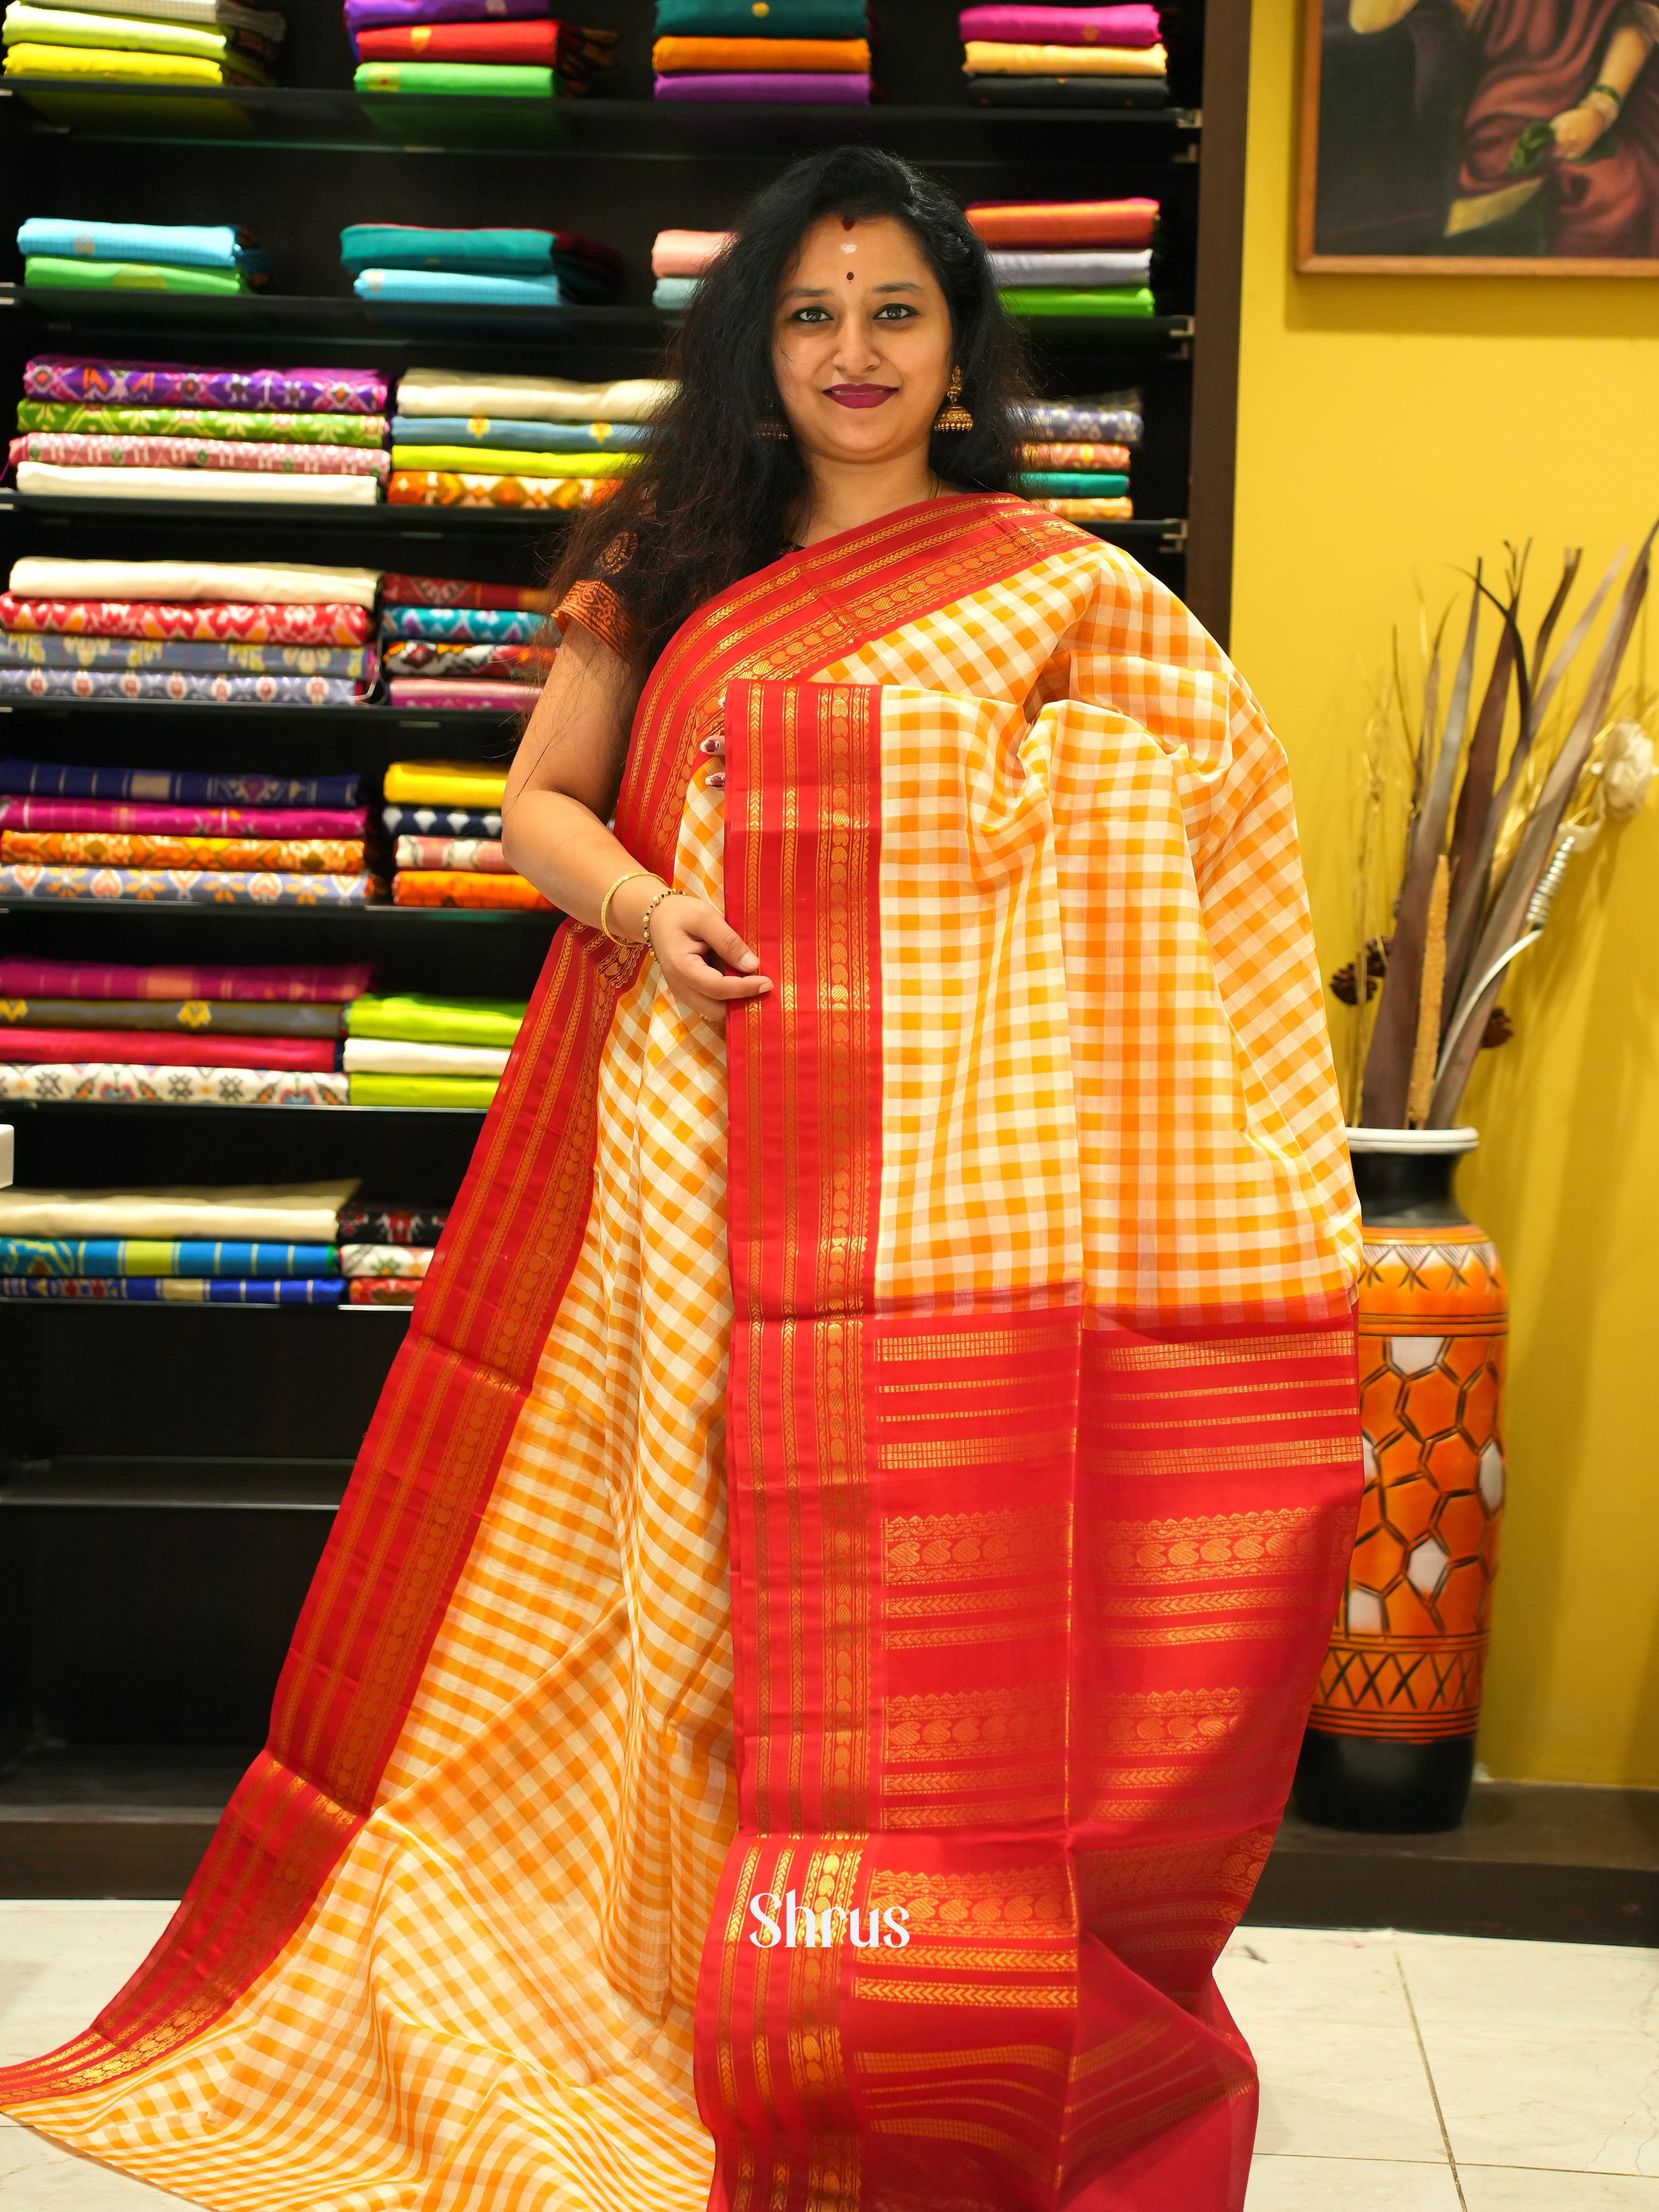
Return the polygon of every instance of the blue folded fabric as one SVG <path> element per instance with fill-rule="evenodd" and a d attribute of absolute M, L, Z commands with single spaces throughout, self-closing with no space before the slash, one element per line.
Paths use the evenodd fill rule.
<path fill-rule="evenodd" d="M 702 279 L 697 277 L 667 276 L 656 279 L 652 304 L 659 310 L 676 311 L 689 307 Z"/>
<path fill-rule="evenodd" d="M 1019 477 L 1019 489 L 1027 497 L 1117 498 L 1127 495 L 1130 479 L 1127 474 L 1102 472 L 1025 471 Z"/>
<path fill-rule="evenodd" d="M 465 446 L 550 452 L 641 450 L 650 444 L 649 425 L 538 422 L 477 416 L 465 418 L 413 417 L 398 415 L 391 424 L 393 444 Z"/>
<path fill-rule="evenodd" d="M 139 1303 L 338 1305 L 346 1285 L 341 1277 L 264 1279 L 162 1277 L 0 1277 L 0 1298 L 107 1301 Z"/>
<path fill-rule="evenodd" d="M 559 278 L 553 276 L 530 279 L 480 276 L 453 271 L 370 269 L 356 276 L 353 291 L 366 300 L 410 304 L 475 304 L 546 308 L 567 304 Z"/>
<path fill-rule="evenodd" d="M 0 1237 L 0 1274 L 9 1276 L 106 1277 L 151 1276 L 274 1278 L 333 1276 L 339 1273 L 337 1248 L 331 1244 L 286 1244 L 200 1240 L 54 1239 Z"/>
<path fill-rule="evenodd" d="M 240 270 L 253 274 L 270 272 L 271 257 L 243 242 L 247 235 L 236 226 L 168 226 L 103 222 L 82 222 L 66 218 L 35 217 L 26 220 L 17 233 L 18 249 L 23 255 L 136 262 L 173 266 Z"/>

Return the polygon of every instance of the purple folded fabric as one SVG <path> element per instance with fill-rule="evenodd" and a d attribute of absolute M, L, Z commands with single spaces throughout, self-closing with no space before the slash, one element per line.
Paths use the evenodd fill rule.
<path fill-rule="evenodd" d="M 962 39 L 1006 43 L 1080 45 L 1140 48 L 1158 44 L 1161 33 L 1158 7 L 1136 3 L 1099 6 L 1012 5 L 970 7 L 961 14 L 958 25 Z"/>
<path fill-rule="evenodd" d="M 344 14 L 346 27 L 350 33 L 374 27 L 393 27 L 443 22 L 550 19 L 552 10 L 548 0 L 345 0 Z"/>
<path fill-rule="evenodd" d="M 702 73 L 655 76 L 655 98 L 659 100 L 698 101 L 718 104 L 744 102 L 787 102 L 795 104 L 870 104 L 871 80 L 867 72 L 819 73 L 779 70 L 775 72 Z"/>
<path fill-rule="evenodd" d="M 322 412 L 371 415 L 384 412 L 388 391 L 385 379 L 371 370 L 349 368 L 217 368 L 144 362 L 117 362 L 45 353 L 30 359 L 24 370 L 24 397 L 37 400 L 97 404 L 255 410 L 303 413 Z"/>

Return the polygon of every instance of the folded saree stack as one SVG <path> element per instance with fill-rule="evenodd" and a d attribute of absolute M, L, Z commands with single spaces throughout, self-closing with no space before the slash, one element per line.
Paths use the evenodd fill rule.
<path fill-rule="evenodd" d="M 1164 106 L 1168 100 L 1167 58 L 1156 6 L 1138 4 L 1095 5 L 989 5 L 968 8 L 958 17 L 971 100 L 981 105 L 1122 107 Z"/>
<path fill-rule="evenodd" d="M 82 766 L 0 759 L 0 896 L 48 902 L 75 901 L 275 907 L 359 906 L 384 896 L 384 884 L 366 872 L 366 824 L 356 774 L 310 778 Z M 64 1053 L 40 1051 L 35 1058 L 62 1059 Z"/>
<path fill-rule="evenodd" d="M 345 505 L 374 504 L 381 499 L 390 465 L 384 447 L 386 384 L 378 374 L 360 368 L 301 368 L 233 369 L 46 354 L 27 362 L 18 432 L 9 450 L 20 493 L 35 496 Z"/>
<path fill-rule="evenodd" d="M 19 227 L 16 246 L 24 258 L 25 286 L 33 289 L 139 290 L 214 296 L 234 295 L 268 286 L 272 264 L 247 232 L 234 225 L 167 226 L 33 216 Z"/>
<path fill-rule="evenodd" d="M 343 1106 L 349 1103 L 349 1078 L 341 1067 L 346 1006 L 368 991 L 374 977 L 367 965 L 261 967 L 191 964 L 165 968 L 29 957 L 0 958 L 0 1098 L 275 1106 Z M 147 1218 L 144 1225 L 118 1231 L 124 1235 L 194 1234 L 158 1230 Z"/>
<path fill-rule="evenodd" d="M 871 57 L 866 0 L 774 0 L 759 9 L 749 0 L 657 0 L 653 58 L 657 100 L 723 103 L 868 104 L 872 97 Z"/>
<path fill-rule="evenodd" d="M 967 219 L 987 246 L 1003 304 L 1011 313 L 1024 318 L 1145 318 L 1157 313 L 1151 282 L 1152 247 L 1158 213 L 1158 201 L 1137 198 L 1091 203 L 1002 203 L 970 204 Z"/>
<path fill-rule="evenodd" d="M 115 1299 L 128 1302 L 337 1304 L 343 1291 L 337 1227 L 340 1212 L 358 1187 L 351 1179 L 331 1183 L 242 1187 L 0 1191 L 0 1297 Z"/>
<path fill-rule="evenodd" d="M 196 86 L 268 85 L 286 27 L 283 15 L 228 0 L 95 0 L 85 9 L 58 0 L 13 0 L 4 15 L 5 72 L 9 76 Z"/>
<path fill-rule="evenodd" d="M 544 681 L 558 639 L 547 618 L 546 593 L 513 586 L 392 574 L 385 577 L 380 623 L 381 661 L 393 707 L 447 710 L 473 708 L 517 714 L 531 704 L 530 687 Z M 417 824 L 413 809 L 387 807 L 386 826 L 392 837 L 428 834 L 438 823 L 437 811 L 428 807 Z M 491 811 L 489 831 L 465 827 L 447 834 L 500 839 L 500 814 Z M 470 823 L 472 814 L 462 808 L 463 821 Z"/>
<path fill-rule="evenodd" d="M 500 812 L 507 772 L 473 763 L 403 762 L 390 766 L 385 777 L 385 826 L 396 841 L 392 902 L 400 906 L 551 912 L 550 902 L 505 862 L 500 841 Z"/>
<path fill-rule="evenodd" d="M 730 240 L 731 233 L 670 229 L 658 233 L 653 246 L 653 305 L 663 311 L 678 311 L 689 306 L 708 267 Z"/>
<path fill-rule="evenodd" d="M 438 229 L 396 224 L 356 224 L 341 232 L 341 259 L 354 278 L 353 290 L 365 300 L 418 306 L 449 304 L 535 307 L 601 303 L 614 296 L 622 274 L 621 257 L 612 249 L 575 232 L 518 228 Z"/>
<path fill-rule="evenodd" d="M 545 0 L 345 0 L 344 20 L 358 63 L 353 81 L 358 91 L 380 95 L 544 98 L 586 94 L 596 73 L 613 65 L 616 32 L 579 26 L 554 17 Z"/>
<path fill-rule="evenodd" d="M 291 564 L 94 561 L 29 557 L 15 563 L 0 604 L 0 697 L 71 698 L 176 703 L 330 706 L 360 702 L 376 678 L 374 614 L 377 571 Z M 45 404 L 34 411 L 72 415 L 78 410 Z M 113 410 L 115 413 L 161 415 L 165 410 Z M 63 794 L 57 797 L 115 797 L 114 793 Z"/>
<path fill-rule="evenodd" d="M 672 388 L 657 380 L 630 380 L 608 384 L 583 384 L 556 378 L 412 368 L 399 380 L 393 422 L 390 501 L 398 504 L 569 509 L 599 503 L 648 437 L 648 424 Z"/>
<path fill-rule="evenodd" d="M 1028 403 L 1016 411 L 1027 441 L 1021 447 L 1021 489 L 1036 503 L 1078 522 L 1132 520 L 1128 470 L 1143 434 L 1140 392 L 1127 391 L 1092 398 Z"/>
<path fill-rule="evenodd" d="M 524 1003 L 407 994 L 392 996 L 361 995 L 347 1008 L 343 1063 L 353 1105 L 486 1109 L 491 1103 L 527 1007 Z M 410 1262 L 410 1275 L 424 1273 L 426 1262 Z"/>
<path fill-rule="evenodd" d="M 449 1211 L 447 1206 L 420 1200 L 356 1198 L 342 1207 L 338 1220 L 340 1263 L 348 1304 L 410 1307 L 428 1272 Z"/>

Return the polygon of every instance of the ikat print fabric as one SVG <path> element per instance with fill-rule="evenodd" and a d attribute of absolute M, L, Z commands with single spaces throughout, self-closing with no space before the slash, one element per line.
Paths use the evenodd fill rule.
<path fill-rule="evenodd" d="M 499 647 L 534 644 L 549 631 L 545 615 L 483 607 L 438 607 L 388 604 L 381 617 L 381 635 L 384 644 L 397 641 L 423 641 L 436 644 Z"/>
<path fill-rule="evenodd" d="M 179 1277 L 0 1277 L 0 1298 L 68 1299 L 142 1303 L 332 1305 L 339 1304 L 347 1285 L 341 1277 L 245 1279 Z"/>
<path fill-rule="evenodd" d="M 0 632 L 0 668 L 76 669 L 180 672 L 191 674 L 325 677 L 348 679 L 360 686 L 373 681 L 377 657 L 371 648 L 325 646 L 159 640 L 76 635 L 15 635 Z M 484 647 L 447 648 L 415 646 L 411 651 L 499 653 L 515 649 Z"/>
<path fill-rule="evenodd" d="M 338 1250 L 339 1273 L 350 1279 L 376 1278 L 417 1280 L 425 1276 L 434 1256 L 433 1248 L 385 1243 L 343 1243 Z"/>
<path fill-rule="evenodd" d="M 267 410 L 104 405 L 25 400 L 18 404 L 18 429 L 56 433 L 115 434 L 141 437 L 178 437 L 378 447 L 386 435 L 384 417 L 347 414 L 275 412 Z"/>
<path fill-rule="evenodd" d="M 405 836 L 479 841 L 499 841 L 501 827 L 501 815 L 498 811 L 460 806 L 442 807 L 428 805 L 390 805 L 381 810 L 382 828 L 394 839 Z"/>
<path fill-rule="evenodd" d="M 419 1282 L 374 1277 L 358 1277 L 342 1283 L 345 1301 L 353 1305 L 410 1308 L 414 1305 L 420 1286 Z"/>
<path fill-rule="evenodd" d="M 76 831 L 59 832 L 0 829 L 0 861 L 64 866 L 92 865 L 143 869 L 198 869 L 343 875 L 362 872 L 364 847 L 360 840 L 173 836 L 143 833 Z"/>
<path fill-rule="evenodd" d="M 385 895 L 379 880 L 362 874 L 310 874 L 290 872 L 172 869 L 0 864 L 0 897 L 40 901 L 137 902 L 167 904 L 228 904 L 273 907 L 362 906 Z"/>
<path fill-rule="evenodd" d="M 395 856 L 398 869 L 459 869 L 501 874 L 515 872 L 506 861 L 500 842 L 478 838 L 409 836 L 398 838 Z"/>
<path fill-rule="evenodd" d="M 387 495 L 390 504 L 520 509 L 574 510 L 599 504 L 615 489 L 613 480 L 592 477 L 576 479 L 447 471 L 393 470 Z"/>
<path fill-rule="evenodd" d="M 384 483 L 392 465 L 385 451 L 365 447 L 170 436 L 131 436 L 102 434 L 31 432 L 13 438 L 8 453 L 14 466 L 30 461 L 64 466 L 129 467 L 137 469 L 210 469 L 222 471 L 325 476 L 371 476 Z"/>
<path fill-rule="evenodd" d="M 94 404 L 158 405 L 307 413 L 331 412 L 370 416 L 384 414 L 388 389 L 386 380 L 370 369 L 291 367 L 236 369 L 160 362 L 115 361 L 47 353 L 31 357 L 24 368 L 24 396 L 33 399 Z"/>
<path fill-rule="evenodd" d="M 426 1247 L 435 1246 L 448 1217 L 448 1207 L 421 1201 L 355 1197 L 348 1199 L 339 1208 L 336 1240 L 343 1249 L 348 1245 L 384 1244 Z"/>
<path fill-rule="evenodd" d="M 74 1063 L 16 1065 L 0 1062 L 0 1101 L 191 1104 L 205 1106 L 337 1107 L 350 1103 L 349 1079 L 345 1075 L 246 1067 L 148 1066 L 142 1063 Z"/>
<path fill-rule="evenodd" d="M 536 680 L 544 673 L 550 656 L 525 645 L 441 643 L 425 640 L 403 640 L 386 646 L 383 663 L 387 678 L 422 675 L 432 678 L 468 677 Z"/>
<path fill-rule="evenodd" d="M 226 603 L 186 604 L 137 600 L 29 598 L 9 592 L 0 595 L 0 628 L 7 632 L 112 639 L 123 638 L 266 646 L 349 646 L 366 644 L 374 635 L 374 620 L 368 610 L 350 605 L 289 605 Z"/>
<path fill-rule="evenodd" d="M 362 683 L 343 678 L 216 674 L 181 672 L 0 667 L 0 697 L 66 698 L 169 702 L 177 704 L 339 706 L 360 703 L 365 694 Z"/>

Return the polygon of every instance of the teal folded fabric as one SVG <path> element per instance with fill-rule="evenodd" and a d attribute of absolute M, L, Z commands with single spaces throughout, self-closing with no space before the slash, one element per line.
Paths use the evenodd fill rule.
<path fill-rule="evenodd" d="M 657 36 L 673 34 L 714 37 L 847 39 L 864 38 L 867 32 L 866 0 L 770 0 L 765 17 L 757 17 L 753 0 L 657 0 L 655 26 Z"/>
<path fill-rule="evenodd" d="M 653 305 L 660 311 L 678 311 L 688 307 L 696 295 L 702 279 L 695 277 L 670 276 L 657 279 L 653 289 Z"/>
<path fill-rule="evenodd" d="M 338 1274 L 337 1248 L 332 1244 L 284 1244 L 237 1242 L 0 1237 L 0 1275 L 80 1278 L 134 1276 L 274 1278 L 330 1276 Z"/>
<path fill-rule="evenodd" d="M 1021 474 L 1018 489 L 1029 497 L 1091 497 L 1112 498 L 1127 496 L 1130 481 L 1127 474 L 1099 472 L 1030 471 Z"/>
<path fill-rule="evenodd" d="M 650 444 L 650 426 L 638 423 L 545 422 L 495 417 L 419 417 L 398 415 L 392 422 L 392 441 L 399 445 L 429 445 L 562 453 L 642 450 Z"/>
<path fill-rule="evenodd" d="M 27 220 L 17 231 L 17 247 L 21 254 L 219 270 L 270 270 L 270 257 L 244 244 L 245 234 L 235 226 L 170 226 L 37 217 Z"/>
<path fill-rule="evenodd" d="M 392 270 L 366 270 L 355 279 L 353 290 L 365 300 L 414 304 L 469 304 L 548 307 L 566 304 L 559 279 L 552 276 L 519 279 L 414 269 Z"/>
<path fill-rule="evenodd" d="M 355 272 L 372 269 L 419 269 L 477 275 L 528 277 L 554 274 L 556 234 L 546 230 L 501 228 L 447 229 L 386 224 L 359 224 L 346 227 L 341 233 L 341 260 L 345 268 Z"/>
<path fill-rule="evenodd" d="M 397 62 L 362 63 L 354 72 L 354 87 L 359 93 L 447 95 L 482 95 L 554 98 L 561 88 L 551 67 L 508 64 Z"/>

